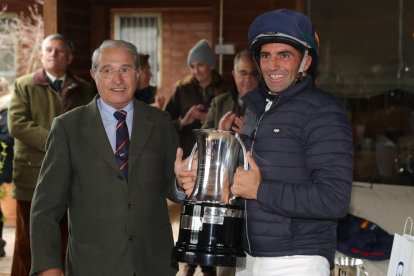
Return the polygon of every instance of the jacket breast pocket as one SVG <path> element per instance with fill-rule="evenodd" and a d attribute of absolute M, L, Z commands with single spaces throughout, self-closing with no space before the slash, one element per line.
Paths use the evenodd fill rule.
<path fill-rule="evenodd" d="M 39 173 L 41 165 L 41 162 L 24 161 L 16 160 L 15 161 L 13 165 L 14 166 L 13 177 L 15 184 L 19 186 L 19 187 L 32 189 L 35 187 L 36 183 Z"/>
<path fill-rule="evenodd" d="M 158 150 L 152 151 L 143 151 L 140 156 L 137 164 L 140 172 L 140 178 L 153 182 L 162 179 L 164 175 L 164 172 L 169 168 L 165 168 L 165 154 L 164 154 Z"/>

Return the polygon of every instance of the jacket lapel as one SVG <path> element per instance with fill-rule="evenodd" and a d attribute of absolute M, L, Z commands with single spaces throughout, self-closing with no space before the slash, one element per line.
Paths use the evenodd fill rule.
<path fill-rule="evenodd" d="M 98 97 L 95 97 L 93 101 L 87 105 L 86 113 L 84 119 L 81 130 L 82 134 L 92 148 L 96 151 L 98 155 L 108 163 L 114 170 L 119 171 L 119 168 L 114 157 L 114 155 L 105 130 L 103 124 L 98 108 L 96 101 Z"/>
<path fill-rule="evenodd" d="M 134 99 L 134 113 L 132 130 L 131 137 L 129 153 L 129 168 L 132 168 L 135 162 L 138 158 L 146 142 L 150 138 L 150 134 L 154 124 L 145 110 L 146 108 L 150 108 L 144 103 L 142 103 Z M 129 170 L 130 173 L 133 170 Z"/>

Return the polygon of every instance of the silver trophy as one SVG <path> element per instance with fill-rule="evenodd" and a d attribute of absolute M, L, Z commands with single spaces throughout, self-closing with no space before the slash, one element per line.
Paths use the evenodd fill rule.
<path fill-rule="evenodd" d="M 192 169 L 193 163 L 197 162 L 197 175 L 193 192 L 185 201 L 182 208 L 178 241 L 173 251 L 173 258 L 177 261 L 196 265 L 211 266 L 223 266 L 232 267 L 241 265 L 239 257 L 245 257 L 242 245 L 244 214 L 244 208 L 242 204 L 237 202 L 236 198 L 231 192 L 235 171 L 241 165 L 248 170 L 245 147 L 238 133 L 207 129 L 197 129 L 193 131 L 196 137 L 196 143 L 189 158 L 188 170 Z M 198 158 L 194 160 L 196 152 Z"/>

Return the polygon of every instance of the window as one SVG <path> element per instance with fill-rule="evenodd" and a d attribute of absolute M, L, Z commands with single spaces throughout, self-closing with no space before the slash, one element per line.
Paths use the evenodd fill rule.
<path fill-rule="evenodd" d="M 16 40 L 11 39 L 11 25 L 13 20 L 16 16 L 15 14 L 7 13 L 2 13 L 0 19 L 0 76 L 5 77 L 11 84 L 16 77 L 17 68 L 16 57 Z"/>
<path fill-rule="evenodd" d="M 389 184 L 414 185 L 414 56 L 412 52 L 414 45 L 414 1 L 359 0 L 339 1 L 307 0 L 308 14 L 312 19 L 321 42 L 319 61 L 319 76 L 316 82 L 322 88 L 341 97 L 344 101 L 349 112 L 354 132 L 354 180 Z"/>
<path fill-rule="evenodd" d="M 147 54 L 151 55 L 149 61 L 153 75 L 151 81 L 151 85 L 157 86 L 161 83 L 160 77 L 161 78 L 159 62 L 160 58 L 161 40 L 160 28 L 161 22 L 161 15 L 156 13 L 115 13 L 114 36 L 115 39 L 121 39 L 132 43 L 137 46 L 139 53 Z"/>

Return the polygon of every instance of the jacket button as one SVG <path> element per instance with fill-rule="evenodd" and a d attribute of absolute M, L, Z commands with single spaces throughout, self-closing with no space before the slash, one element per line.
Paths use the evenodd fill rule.
<path fill-rule="evenodd" d="M 128 209 L 131 209 L 132 208 L 132 204 L 129 203 L 128 205 Z"/>
<path fill-rule="evenodd" d="M 133 236 L 130 235 L 128 238 L 129 241 L 132 241 L 133 240 Z"/>

